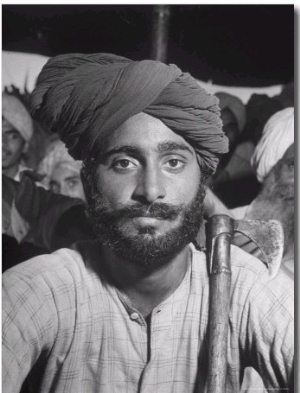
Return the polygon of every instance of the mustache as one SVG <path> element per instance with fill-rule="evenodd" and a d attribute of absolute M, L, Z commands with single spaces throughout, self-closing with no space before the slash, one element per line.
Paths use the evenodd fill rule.
<path fill-rule="evenodd" d="M 145 217 L 161 219 L 168 220 L 175 220 L 185 207 L 185 204 L 176 205 L 176 206 L 169 204 L 156 202 L 150 205 L 146 205 L 136 204 L 131 205 L 123 206 L 116 210 L 106 209 L 108 208 L 103 208 L 101 215 L 104 219 L 105 216 L 110 216 L 110 218 L 114 218 L 118 219 L 123 218 L 128 218 Z"/>

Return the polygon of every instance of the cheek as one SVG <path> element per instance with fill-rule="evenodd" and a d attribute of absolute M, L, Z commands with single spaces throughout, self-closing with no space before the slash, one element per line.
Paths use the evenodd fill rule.
<path fill-rule="evenodd" d="M 84 200 L 85 201 L 86 201 L 84 192 L 83 187 L 81 184 L 79 185 L 78 186 L 74 192 L 74 195 L 73 196 Z"/>
<path fill-rule="evenodd" d="M 21 154 L 23 150 L 24 144 L 22 141 L 12 141 L 9 145 L 9 147 L 12 153 L 16 155 L 17 155 Z"/>
<path fill-rule="evenodd" d="M 98 170 L 97 177 L 97 187 L 102 196 L 106 202 L 110 203 L 112 206 L 116 205 L 120 203 L 128 203 L 128 200 L 130 200 L 135 186 L 135 181 L 133 177 L 127 176 L 117 176 L 111 173 L 107 173 L 101 174 Z"/>
<path fill-rule="evenodd" d="M 166 188 L 167 194 L 168 202 L 179 203 L 189 203 L 196 196 L 201 178 L 200 168 L 197 163 L 196 166 L 192 167 L 190 170 L 185 172 L 184 175 L 176 178 L 175 181 L 172 178 L 168 183 Z"/>

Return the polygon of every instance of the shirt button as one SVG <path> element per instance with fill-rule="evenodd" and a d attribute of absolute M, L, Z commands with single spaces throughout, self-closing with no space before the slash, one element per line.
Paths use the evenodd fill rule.
<path fill-rule="evenodd" d="M 139 314 L 137 312 L 133 312 L 130 316 L 131 319 L 133 320 L 137 320 L 139 318 Z"/>

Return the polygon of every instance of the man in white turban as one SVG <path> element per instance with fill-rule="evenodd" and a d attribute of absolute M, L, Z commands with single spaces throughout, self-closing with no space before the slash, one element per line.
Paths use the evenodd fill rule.
<path fill-rule="evenodd" d="M 209 216 L 218 213 L 230 214 L 234 219 L 265 220 L 275 219 L 281 222 L 284 232 L 284 250 L 281 264 L 281 268 L 293 281 L 294 277 L 294 107 L 289 107 L 274 114 L 265 125 L 262 136 L 257 145 L 251 159 L 252 164 L 256 172 L 257 179 L 262 183 L 262 188 L 258 195 L 250 205 L 240 207 L 235 209 L 227 210 L 220 200 L 219 201 L 211 191 L 207 196 L 207 205 Z M 253 368 L 246 368 L 242 388 L 242 392 L 246 393 L 254 390 L 266 393 L 261 378 Z M 249 239 L 240 235 L 239 237 L 235 236 L 234 243 L 250 252 L 252 246 L 249 242 Z M 273 238 L 267 239 L 263 240 L 272 242 Z M 291 287 L 294 283 L 291 281 Z"/>
<path fill-rule="evenodd" d="M 265 126 L 261 139 L 258 143 L 252 156 L 251 161 L 256 173 L 257 179 L 262 183 L 260 192 L 254 200 L 248 205 L 235 208 L 230 210 L 209 190 L 206 201 L 206 214 L 210 216 L 217 213 L 221 213 L 230 215 L 236 219 L 251 219 L 266 220 L 275 219 L 280 221 L 283 227 L 284 233 L 284 252 L 281 266 L 292 279 L 294 276 L 294 107 L 289 107 L 274 114 L 269 120 Z"/>
<path fill-rule="evenodd" d="M 76 160 L 73 159 L 68 152 L 63 142 L 56 140 L 51 143 L 45 156 L 38 166 L 38 173 L 45 176 L 42 180 L 42 182 L 46 187 L 48 189 L 55 193 L 71 197 L 79 198 L 85 200 L 85 196 L 80 176 L 80 172 L 82 165 L 82 161 Z"/>
<path fill-rule="evenodd" d="M 287 149 L 294 141 L 294 107 L 289 107 L 274 114 L 269 120 L 265 126 L 263 131 L 262 136 L 257 145 L 251 160 L 252 165 L 256 171 L 257 179 L 262 183 L 270 171 L 274 166 L 283 156 Z"/>

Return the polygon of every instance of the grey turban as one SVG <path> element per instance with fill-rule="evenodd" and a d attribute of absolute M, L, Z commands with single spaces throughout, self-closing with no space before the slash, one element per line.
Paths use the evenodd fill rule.
<path fill-rule="evenodd" d="M 187 140 L 195 149 L 200 167 L 205 166 L 215 171 L 220 155 L 228 151 L 228 141 L 222 129 L 218 99 L 206 93 L 188 73 L 183 73 L 175 64 L 167 65 L 153 60 L 136 61 L 110 54 L 101 53 L 99 54 L 70 54 L 57 56 L 49 60 L 40 73 L 36 87 L 32 94 L 31 103 L 33 117 L 53 132 L 57 132 L 73 157 L 79 160 L 84 160 L 89 157 L 97 156 L 103 138 L 122 124 L 130 117 L 138 113 L 143 112 L 161 120 L 169 128 Z"/>

